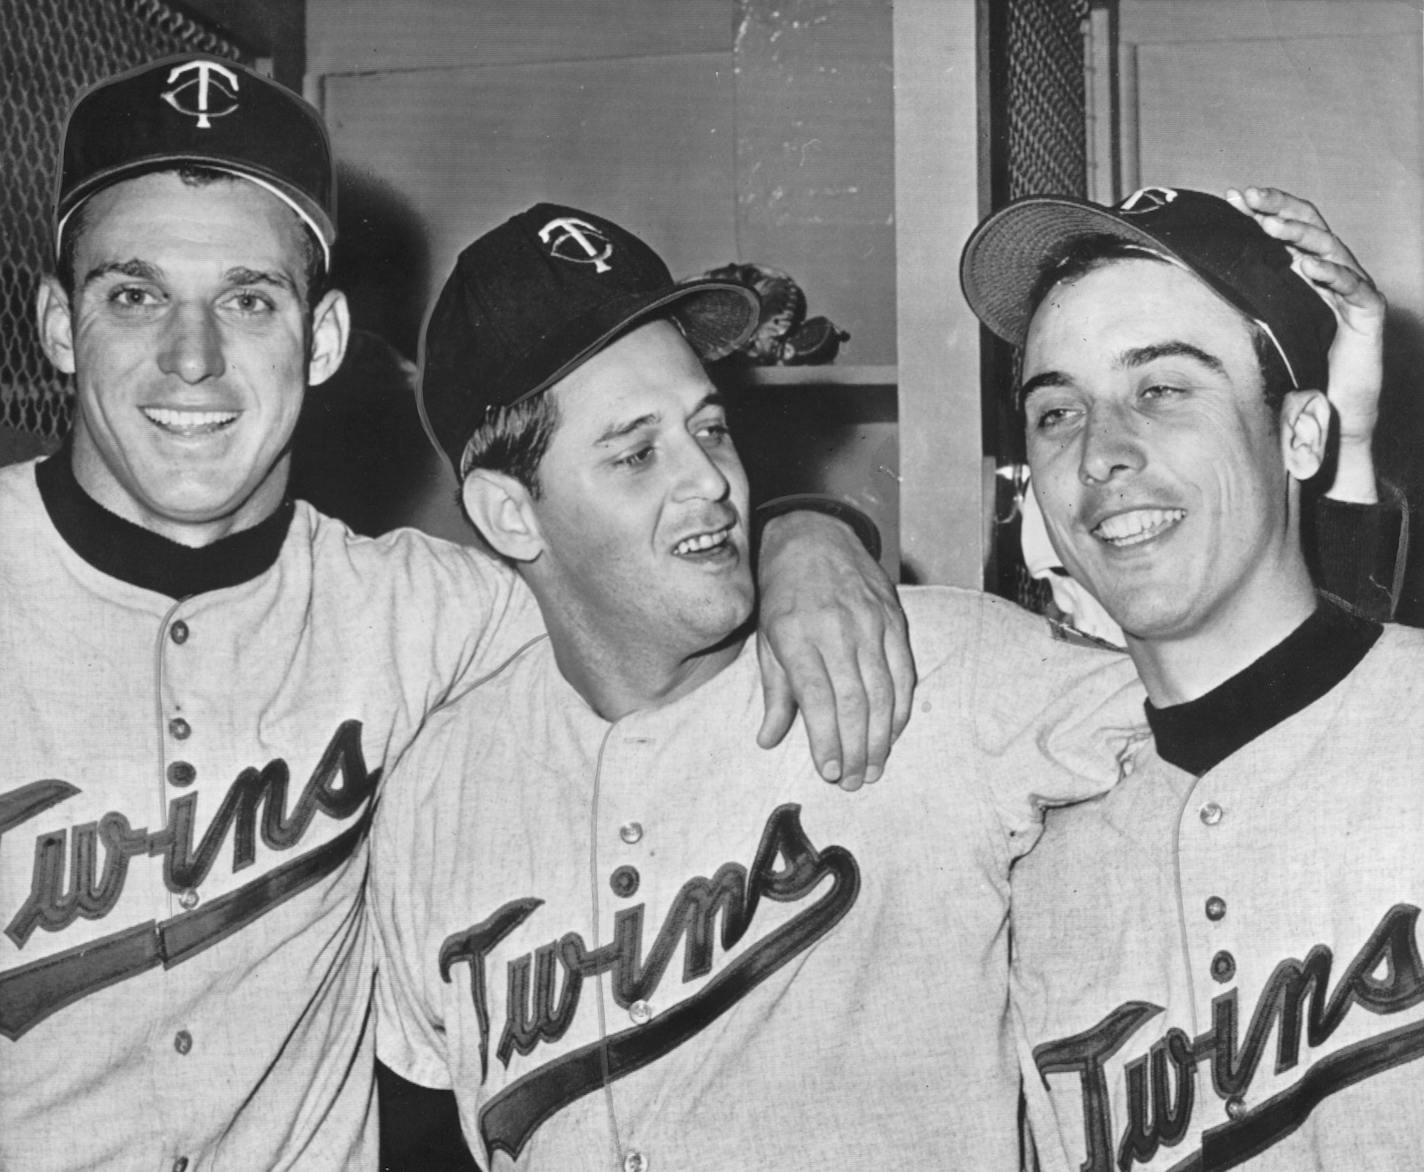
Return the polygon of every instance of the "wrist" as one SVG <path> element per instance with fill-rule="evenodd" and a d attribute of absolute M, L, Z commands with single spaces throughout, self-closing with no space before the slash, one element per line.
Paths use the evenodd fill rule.
<path fill-rule="evenodd" d="M 881 542 L 878 528 L 869 516 L 853 505 L 833 497 L 808 493 L 778 497 L 759 506 L 754 510 L 754 532 L 758 534 L 758 549 L 768 532 L 780 527 L 781 520 L 794 513 L 803 518 L 820 516 L 836 524 L 843 524 L 855 535 L 873 560 L 878 560 L 881 552 Z"/>
<path fill-rule="evenodd" d="M 1333 500 L 1363 504 L 1375 504 L 1379 500 L 1370 436 L 1347 437 L 1342 434 L 1338 446 L 1335 477 L 1326 495 Z"/>

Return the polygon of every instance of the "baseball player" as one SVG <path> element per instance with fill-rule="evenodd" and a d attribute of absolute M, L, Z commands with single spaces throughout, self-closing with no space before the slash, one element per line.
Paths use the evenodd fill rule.
<path fill-rule="evenodd" d="M 405 531 L 365 540 L 286 494 L 288 446 L 306 385 L 323 382 L 339 365 L 347 334 L 346 301 L 327 281 L 334 230 L 332 165 L 324 126 L 306 103 L 237 64 L 207 57 L 175 57 L 96 86 L 74 106 L 65 134 L 53 224 L 59 265 L 38 296 L 43 347 L 76 387 L 75 431 L 57 456 L 0 471 L 0 662 L 5 772 L 0 785 L 0 1165 L 6 1168 L 347 1169 L 375 1166 L 370 992 L 374 951 L 363 910 L 368 828 L 383 778 L 433 708 L 492 671 L 541 630 L 535 606 L 514 576 L 482 555 Z M 783 535 L 771 559 L 782 584 L 809 576 L 842 593 L 870 559 L 846 567 L 839 524 L 821 523 L 833 542 L 809 560 Z M 848 729 L 843 772 L 860 775 L 868 739 Z M 831 685 L 863 706 L 859 675 Z M 774 585 L 783 612 L 802 592 Z"/>
<path fill-rule="evenodd" d="M 550 631 L 483 685 L 437 713 L 396 772 L 376 819 L 372 896 L 379 933 L 378 1054 L 404 1080 L 453 1092 L 465 1138 L 484 1169 L 1019 1168 L 1018 1069 L 1007 1030 L 1007 867 L 1036 837 L 1038 801 L 1083 797 L 1116 777 L 1109 730 L 1140 720 L 1139 694 L 1127 659 L 1048 640 L 1043 621 L 989 596 L 929 588 L 904 593 L 919 673 L 916 718 L 899 743 L 885 783 L 853 800 L 816 783 L 798 746 L 753 752 L 757 671 L 743 626 L 752 608 L 746 537 L 747 489 L 718 396 L 677 324 L 719 286 L 668 286 L 659 260 L 631 232 L 586 211 L 538 204 L 480 238 L 462 254 L 427 323 L 420 394 L 430 432 L 462 477 L 462 500 L 477 528 L 533 588 Z M 603 272 L 568 263 L 559 226 L 573 221 L 602 243 Z M 533 354 L 507 343 L 526 335 L 547 339 Z M 387 1149 L 388 1167 L 420 1166 Z"/>
<path fill-rule="evenodd" d="M 1424 815 L 1416 774 L 1424 738 L 1406 714 L 1424 699 L 1424 636 L 1354 616 L 1315 593 L 1299 545 L 1301 487 L 1320 467 L 1331 420 L 1321 389 L 1336 318 L 1311 285 L 1315 281 L 1345 315 L 1369 300 L 1360 271 L 1324 260 L 1293 272 L 1288 248 L 1219 199 L 1193 191 L 1147 188 L 1113 210 L 1057 196 L 1023 199 L 984 221 L 966 247 L 961 270 L 969 303 L 992 330 L 1025 347 L 1020 392 L 1035 490 L 1056 552 L 1120 627 L 1146 691 L 1149 732 L 1123 754 L 1120 783 L 1101 798 L 1050 813 L 1038 848 L 1014 871 L 1014 997 L 1024 1036 L 1030 1118 L 1043 1166 L 1054 1169 L 1403 1168 L 1413 1163 L 1424 1118 L 1419 1055 L 1424 1052 L 1424 979 L 1416 925 L 1424 889 L 1416 831 Z"/>

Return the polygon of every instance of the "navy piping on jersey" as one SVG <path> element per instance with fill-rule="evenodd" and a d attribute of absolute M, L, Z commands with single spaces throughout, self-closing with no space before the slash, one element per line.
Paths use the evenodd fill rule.
<path fill-rule="evenodd" d="M 1351 614 L 1330 600 L 1321 598 L 1314 613 L 1284 640 L 1246 668 L 1200 698 L 1161 709 L 1146 701 L 1146 715 L 1156 741 L 1157 752 L 1164 760 L 1199 777 L 1262 734 L 1319 699 L 1350 674 L 1382 634 L 1382 624 Z"/>
<path fill-rule="evenodd" d="M 261 575 L 275 563 L 286 537 L 294 511 L 294 501 L 285 498 L 274 513 L 256 525 L 199 548 L 187 547 L 150 531 L 103 508 L 82 490 L 73 474 L 69 444 L 36 466 L 36 482 L 46 510 L 60 536 L 83 560 L 101 572 L 132 585 L 177 599 L 238 585 Z"/>

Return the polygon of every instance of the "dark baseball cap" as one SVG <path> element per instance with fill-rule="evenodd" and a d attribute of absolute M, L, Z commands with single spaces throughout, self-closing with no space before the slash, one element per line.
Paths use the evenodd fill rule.
<path fill-rule="evenodd" d="M 82 93 L 71 108 L 65 128 L 53 221 L 53 240 L 58 253 L 66 220 L 80 204 L 103 188 L 144 173 L 192 163 L 228 172 L 258 184 L 291 206 L 320 240 L 328 268 L 335 235 L 335 176 L 327 130 L 318 112 L 298 95 L 236 62 L 201 53 L 167 57 L 103 80 Z"/>
<path fill-rule="evenodd" d="M 706 278 L 675 283 L 662 259 L 638 237 L 601 216 L 564 206 L 540 204 L 516 215 L 464 249 L 428 316 L 422 338 L 417 403 L 428 434 L 460 476 L 462 451 L 490 409 L 510 406 L 541 393 L 638 324 L 662 315 L 674 320 L 702 361 L 714 361 L 731 353 L 756 328 L 760 304 L 753 290 L 730 281 Z"/>
<path fill-rule="evenodd" d="M 1081 237 L 1105 236 L 1143 248 L 1190 271 L 1270 336 L 1297 389 L 1326 389 L 1329 349 L 1337 326 L 1334 314 L 1306 280 L 1293 271 L 1290 249 L 1221 197 L 1192 190 L 1151 187 L 1137 191 L 1112 209 L 1067 196 L 1031 196 L 1014 201 L 982 222 L 967 242 L 960 262 L 961 287 L 972 310 L 991 331 L 1015 345 L 1023 346 L 1031 317 L 1030 297 L 1048 267 Z"/>

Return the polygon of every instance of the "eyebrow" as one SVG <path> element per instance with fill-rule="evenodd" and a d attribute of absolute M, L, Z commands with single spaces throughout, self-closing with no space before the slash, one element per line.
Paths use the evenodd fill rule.
<path fill-rule="evenodd" d="M 659 413 L 649 413 L 621 424 L 615 424 L 606 429 L 595 441 L 596 446 L 624 438 L 642 428 L 657 422 L 660 418 Z M 691 414 L 696 415 L 710 406 L 723 407 L 725 402 L 724 396 L 717 392 L 712 392 L 705 396 L 697 405 Z"/>
<path fill-rule="evenodd" d="M 86 274 L 82 283 L 83 288 L 106 276 L 117 275 L 141 280 L 160 281 L 162 277 L 162 269 L 152 263 L 135 258 L 122 261 L 109 262 L 96 266 Z M 246 266 L 236 266 L 227 270 L 223 275 L 224 282 L 229 286 L 248 285 L 259 285 L 272 286 L 296 293 L 298 288 L 292 278 L 280 272 L 254 269 Z"/>
<path fill-rule="evenodd" d="M 1164 358 L 1182 357 L 1191 359 L 1215 373 L 1224 376 L 1226 372 L 1224 363 L 1216 356 L 1190 343 L 1179 341 L 1169 341 L 1125 350 L 1113 364 L 1120 369 L 1134 369 Z M 1022 383 L 1017 392 L 1017 403 L 1023 407 L 1031 393 L 1045 387 L 1067 385 L 1072 381 L 1061 371 L 1052 370 L 1041 373 Z"/>
<path fill-rule="evenodd" d="M 160 277 L 160 270 L 151 264 L 134 258 L 124 261 L 108 262 L 97 266 L 86 273 L 81 284 L 83 288 L 96 281 L 108 275 L 121 275 L 137 279 L 156 280 Z"/>

